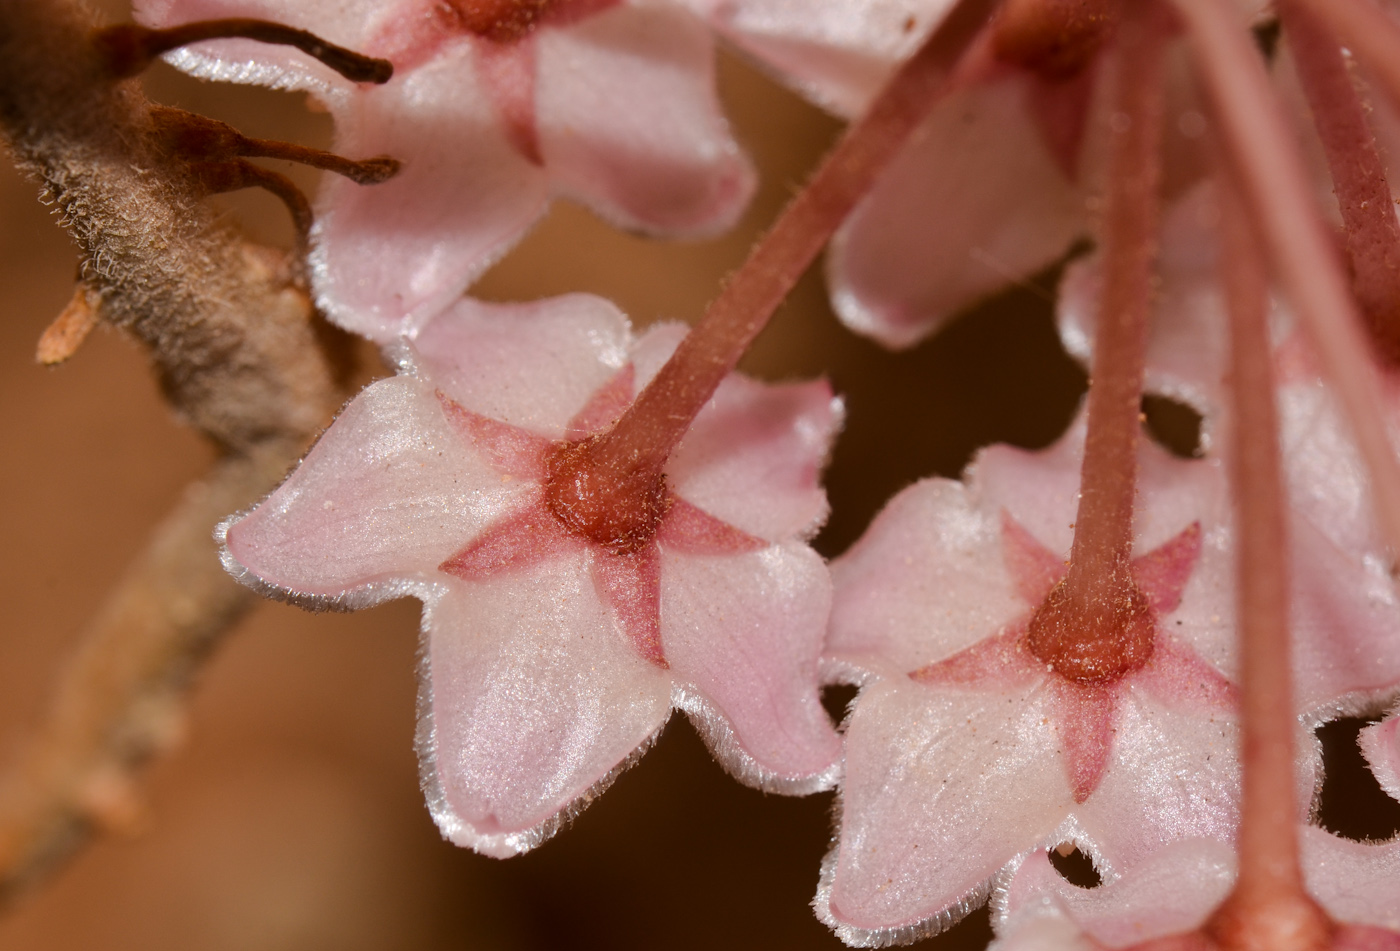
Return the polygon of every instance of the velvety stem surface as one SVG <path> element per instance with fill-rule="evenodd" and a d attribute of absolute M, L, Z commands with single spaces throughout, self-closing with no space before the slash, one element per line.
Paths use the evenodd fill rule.
<path fill-rule="evenodd" d="M 588 463 L 605 471 L 646 470 L 657 473 L 690 427 L 692 421 L 838 227 L 946 91 L 951 72 L 987 22 L 996 0 L 961 0 L 924 45 L 893 77 L 862 119 L 852 126 L 734 275 L 672 357 L 608 435 L 591 446 Z"/>
<path fill-rule="evenodd" d="M 1400 550 L 1400 470 L 1381 415 L 1382 392 L 1359 311 L 1312 193 L 1294 136 L 1270 88 L 1269 80 L 1248 30 L 1226 0 L 1174 0 L 1187 26 L 1229 161 L 1234 167 L 1245 202 L 1275 273 L 1308 331 L 1329 380 L 1340 399 L 1370 475 L 1373 500 L 1392 546 Z"/>
<path fill-rule="evenodd" d="M 1400 107 L 1400 26 L 1373 0 L 1295 0 L 1298 6 L 1306 7 L 1320 22 L 1325 22 L 1345 46 L 1355 54 L 1384 86 L 1393 102 Z"/>
<path fill-rule="evenodd" d="M 1289 951 L 1324 947 L 1330 929 L 1326 916 L 1305 892 L 1299 861 L 1294 772 L 1296 718 L 1293 711 L 1289 630 L 1288 544 L 1267 311 L 1268 297 L 1266 269 L 1242 204 L 1230 181 L 1222 181 L 1222 279 L 1226 292 L 1231 327 L 1231 374 L 1234 416 L 1231 434 L 1231 475 L 1237 523 L 1237 567 L 1243 782 L 1239 836 L 1239 878 L 1231 895 L 1208 927 L 1224 947 Z"/>
<path fill-rule="evenodd" d="M 1116 102 L 1111 124 L 1110 180 L 1102 232 L 1104 284 L 1097 324 L 1080 495 L 1068 572 L 1031 622 L 1028 645 L 1034 654 L 1062 674 L 1079 682 L 1107 682 L 1145 664 L 1152 650 L 1152 623 L 1146 599 L 1133 582 L 1130 567 L 1146 334 L 1159 216 L 1160 153 L 1162 113 L 1162 43 L 1166 32 L 1163 11 L 1155 2 L 1129 4 L 1120 25 L 1111 63 L 1116 72 Z"/>
<path fill-rule="evenodd" d="M 1296 0 L 1288 0 L 1277 7 L 1295 60 L 1298 75 L 1326 156 L 1344 226 L 1353 293 L 1365 319 L 1378 354 L 1391 366 L 1400 365 L 1400 228 L 1380 152 L 1366 117 L 1367 109 L 1358 92 L 1335 34 L 1312 11 Z"/>

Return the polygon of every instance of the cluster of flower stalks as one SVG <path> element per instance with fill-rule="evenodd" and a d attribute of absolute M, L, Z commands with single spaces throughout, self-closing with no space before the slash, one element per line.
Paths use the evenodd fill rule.
<path fill-rule="evenodd" d="M 96 25 L 70 0 L 9 0 L 0 11 L 0 125 L 19 164 L 41 182 L 86 256 L 73 302 L 41 341 L 41 359 L 60 362 L 104 319 L 145 341 L 172 405 L 227 452 L 128 580 L 135 593 L 65 686 L 66 710 L 21 764 L 0 812 L 0 885 L 12 892 L 73 849 L 111 803 L 97 796 L 161 746 L 149 698 L 177 694 L 195 659 L 256 592 L 314 609 L 354 609 L 409 595 L 424 603 L 417 748 L 427 805 L 445 838 L 494 857 L 541 845 L 645 751 L 677 707 L 736 781 L 784 795 L 838 788 L 838 824 L 813 907 L 852 946 L 902 944 L 941 930 L 988 900 L 1001 948 L 1400 949 L 1400 843 L 1353 842 L 1316 825 L 1321 723 L 1367 715 L 1360 750 L 1383 790 L 1400 800 L 1400 454 L 1400 198 L 1400 3 L 1378 0 L 136 0 L 136 25 Z M 1067 261 L 1055 300 L 1059 332 L 1092 381 L 1081 413 L 1050 449 L 984 448 L 960 480 L 926 479 L 896 494 L 853 548 L 828 565 L 808 544 L 828 512 L 819 476 L 844 412 L 827 383 L 762 384 L 733 370 L 792 286 L 824 249 L 832 304 L 851 330 L 895 349 L 912 345 L 1005 284 Z M 620 227 L 662 236 L 707 236 L 733 225 L 756 185 L 712 88 L 717 36 L 849 124 L 843 137 L 694 326 L 657 324 L 638 336 L 613 303 L 584 293 L 514 305 L 474 300 L 470 288 L 563 195 Z M 158 56 L 197 77 L 307 91 L 335 116 L 335 152 L 249 138 L 220 122 L 146 102 L 136 77 Z M 290 256 L 246 245 L 212 223 L 205 196 L 264 187 L 286 202 L 299 238 Z M 374 342 L 397 372 L 355 395 L 305 451 L 342 393 L 323 320 Z M 1203 418 L 1200 453 L 1174 457 L 1143 436 L 1141 406 L 1153 394 L 1190 404 Z M 292 159 L 329 172 L 314 203 L 257 157 Z M 1054 869 L 1052 852 L 1087 854 L 1103 884 L 1079 889 Z M 843 682 L 860 688 L 839 729 L 820 705 L 822 687 Z M 230 584 L 216 565 L 185 559 L 214 525 Z"/>

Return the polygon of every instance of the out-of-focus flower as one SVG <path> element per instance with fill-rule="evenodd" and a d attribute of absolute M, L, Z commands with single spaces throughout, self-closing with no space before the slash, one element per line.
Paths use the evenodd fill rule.
<path fill-rule="evenodd" d="M 753 190 L 754 173 L 731 136 L 714 93 L 713 40 L 702 22 L 670 0 L 554 0 L 517 4 L 422 0 L 381 3 L 368 0 L 136 0 L 137 17 L 160 28 L 201 19 L 250 16 L 301 27 L 349 48 L 393 61 L 396 75 L 385 86 L 360 87 L 294 50 L 236 39 L 195 44 L 167 55 L 176 66 L 201 77 L 310 91 L 336 118 L 338 152 L 352 156 L 388 154 L 404 163 L 394 180 L 370 189 L 328 180 L 318 202 L 312 259 L 317 303 L 342 326 L 383 342 L 434 317 L 520 238 L 556 195 L 577 198 L 617 225 L 653 233 L 694 236 L 717 232 L 733 223 Z"/>
<path fill-rule="evenodd" d="M 1078 495 L 1083 425 L 1043 454 L 996 446 L 980 454 L 965 482 L 929 479 L 896 496 L 856 547 L 832 566 L 837 593 L 826 657 L 830 674 L 866 682 L 847 728 L 840 837 L 824 868 L 818 911 L 846 941 L 873 944 L 942 928 L 975 905 L 1030 850 L 1074 841 L 1111 877 L 1162 844 L 1184 836 L 1229 837 L 1236 821 L 1238 774 L 1233 686 L 1225 679 L 1233 657 L 1232 571 L 1224 481 L 1217 462 L 1177 460 L 1149 444 L 1142 446 L 1133 579 L 1147 598 L 1150 650 L 1135 666 L 1097 680 L 1074 680 L 1036 658 L 1026 636 L 1028 622 L 1064 572 Z"/>
<path fill-rule="evenodd" d="M 831 598 L 826 566 L 804 541 L 825 515 L 825 496 L 815 480 L 840 416 L 826 383 L 768 386 L 734 375 L 725 380 L 670 460 L 651 535 L 599 543 L 569 527 L 547 497 L 551 476 L 574 447 L 611 425 L 671 353 L 684 330 L 664 325 L 633 341 L 625 317 L 602 299 L 578 295 L 527 305 L 493 305 L 464 300 L 405 344 L 399 376 L 373 384 L 352 402 L 286 483 L 258 507 L 224 527 L 227 564 L 246 581 L 314 606 L 358 607 L 409 594 L 425 601 L 419 749 L 429 804 L 445 836 L 489 854 L 503 856 L 531 849 L 592 798 L 655 737 L 674 705 L 690 714 L 720 761 L 743 781 L 773 791 L 805 793 L 834 781 L 840 742 L 818 699 L 818 658 Z"/>

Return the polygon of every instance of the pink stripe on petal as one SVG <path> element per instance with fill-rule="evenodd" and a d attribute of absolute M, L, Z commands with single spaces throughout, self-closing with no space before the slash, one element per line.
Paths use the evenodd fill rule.
<path fill-rule="evenodd" d="M 566 434 L 569 439 L 580 438 L 609 428 L 623 413 L 634 400 L 635 370 L 630 362 L 609 379 L 589 400 L 568 424 Z"/>
<path fill-rule="evenodd" d="M 512 44 L 499 44 L 484 40 L 476 44 L 475 64 L 481 81 L 488 91 L 505 130 L 507 139 L 523 157 L 539 167 L 544 165 L 536 123 L 536 45 L 533 38 L 528 37 Z"/>
<path fill-rule="evenodd" d="M 1134 678 L 1134 682 L 1170 706 L 1198 711 L 1204 709 L 1232 713 L 1238 709 L 1238 688 L 1187 646 L 1159 630 L 1154 640 L 1153 656 L 1148 663 Z"/>
<path fill-rule="evenodd" d="M 580 547 L 581 543 L 567 532 L 554 516 L 546 510 L 540 499 L 534 499 L 523 508 L 494 523 L 463 549 L 439 565 L 439 570 L 467 581 L 481 580 L 501 573 L 517 571 L 561 556 Z"/>
<path fill-rule="evenodd" d="M 1096 59 L 1070 79 L 1051 81 L 1037 77 L 1032 80 L 1029 93 L 1029 101 L 1033 117 L 1047 150 L 1056 161 L 1068 181 L 1078 181 L 1078 169 L 1084 136 L 1098 72 Z"/>
<path fill-rule="evenodd" d="M 670 507 L 656 535 L 656 541 L 671 550 L 694 555 L 712 555 L 735 554 L 759 550 L 768 546 L 768 542 L 744 532 L 704 511 L 691 503 L 672 495 L 670 499 Z"/>
<path fill-rule="evenodd" d="M 631 554 L 618 555 L 596 550 L 593 562 L 593 576 L 600 594 L 639 655 L 662 669 L 670 668 L 662 648 L 659 620 L 660 604 L 660 558 L 657 548 L 653 543 Z"/>
<path fill-rule="evenodd" d="M 1118 699 L 1116 687 L 1081 686 L 1056 677 L 1051 686 L 1052 698 L 1067 774 L 1076 804 L 1084 803 L 1098 787 L 1104 776 L 1112 751 Z"/>
<path fill-rule="evenodd" d="M 1038 606 L 1063 577 L 1067 569 L 1066 559 L 1055 555 L 1044 546 L 1008 512 L 1002 509 L 1002 542 L 1004 563 L 1018 593 L 1029 605 Z"/>
<path fill-rule="evenodd" d="M 909 674 L 910 678 L 927 685 L 951 685 L 1006 689 L 1027 684 L 1046 669 L 1021 646 L 1026 629 L 1024 620 L 1007 628 L 998 634 L 977 643 L 943 660 L 927 665 Z"/>
<path fill-rule="evenodd" d="M 1201 525 L 1197 520 L 1176 536 L 1152 551 L 1133 560 L 1132 571 L 1135 581 L 1151 602 L 1154 609 L 1160 614 L 1170 613 L 1179 606 L 1184 588 L 1189 580 L 1201 551 L 1202 537 Z"/>
<path fill-rule="evenodd" d="M 488 457 L 493 466 L 512 477 L 537 481 L 542 480 L 545 474 L 544 458 L 554 444 L 547 438 L 524 429 L 470 411 L 438 390 L 437 396 L 444 413 L 454 429 Z"/>

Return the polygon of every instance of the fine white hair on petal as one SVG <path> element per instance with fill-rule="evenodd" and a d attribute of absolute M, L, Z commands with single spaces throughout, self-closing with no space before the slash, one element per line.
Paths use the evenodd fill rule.
<path fill-rule="evenodd" d="M 821 772 L 807 776 L 785 776 L 763 766 L 749 754 L 737 740 L 731 723 L 705 698 L 682 682 L 672 687 L 672 706 L 686 713 L 713 756 L 732 776 L 747 785 L 767 792 L 799 796 L 831 789 L 839 782 L 842 764 L 839 759 Z"/>

